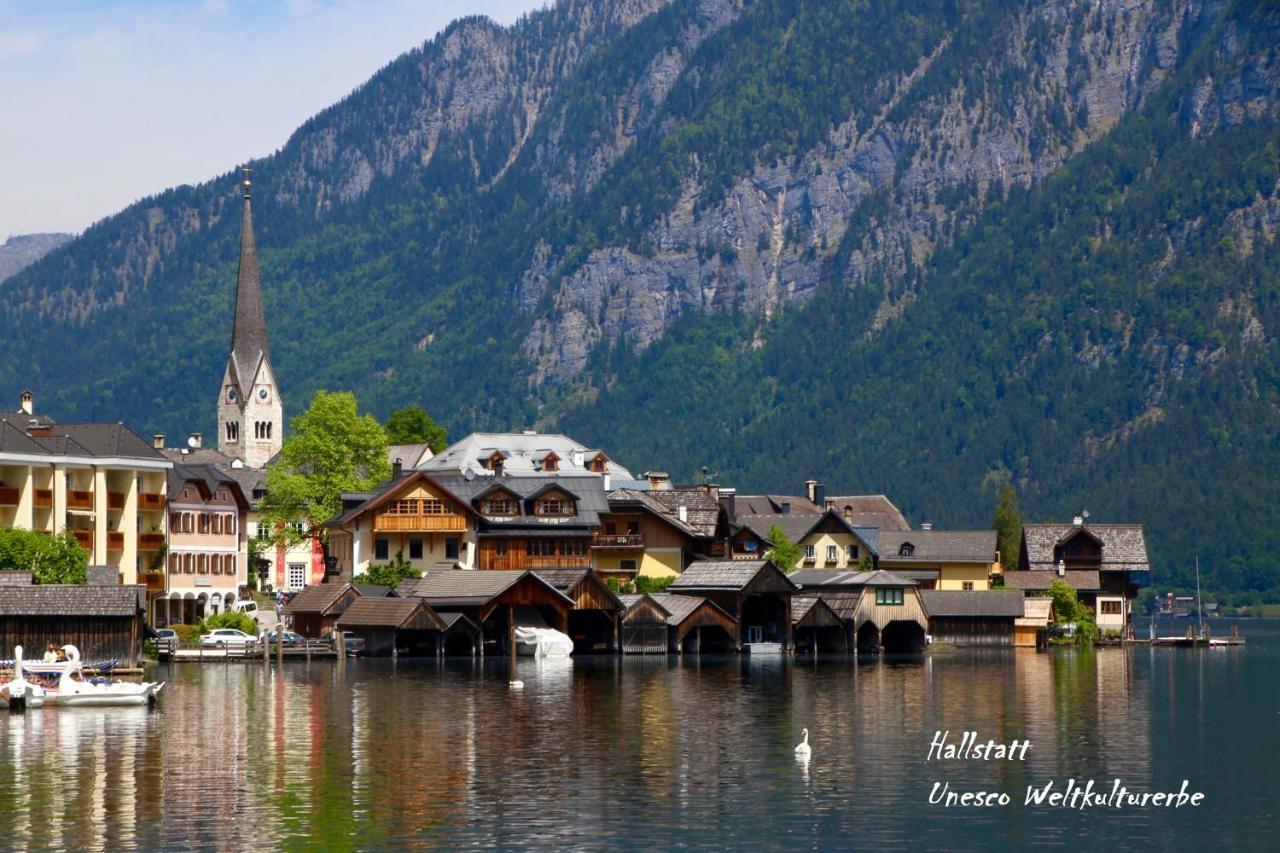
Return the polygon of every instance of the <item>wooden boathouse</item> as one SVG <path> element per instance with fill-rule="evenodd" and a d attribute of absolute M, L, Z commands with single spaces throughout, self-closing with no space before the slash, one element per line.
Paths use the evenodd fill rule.
<path fill-rule="evenodd" d="M 797 653 L 817 654 L 838 652 L 848 653 L 850 645 L 844 622 L 840 615 L 818 594 L 792 596 L 793 633 Z"/>
<path fill-rule="evenodd" d="M 320 638 L 333 629 L 350 604 L 360 597 L 360 593 L 352 583 L 326 584 L 307 585 L 293 597 L 284 608 L 284 614 L 291 619 L 292 629 L 305 637 Z"/>
<path fill-rule="evenodd" d="M 928 618 L 920 599 L 921 592 L 914 580 L 882 570 L 862 572 L 807 570 L 794 573 L 791 578 L 802 587 L 802 595 L 817 594 L 844 622 L 847 640 L 859 653 L 898 652 L 915 652 L 924 649 L 928 627 Z"/>
<path fill-rule="evenodd" d="M 625 606 L 618 597 L 592 568 L 534 569 L 536 575 L 573 600 L 574 604 L 568 615 L 568 634 L 574 642 L 574 653 L 616 653 L 621 647 L 620 633 L 621 619 Z"/>
<path fill-rule="evenodd" d="M 649 594 L 622 594 L 619 598 L 625 609 L 621 619 L 621 651 L 627 654 L 666 654 L 668 650 L 668 620 L 672 614 L 661 605 Z"/>
<path fill-rule="evenodd" d="M 569 614 L 576 602 L 531 571 L 482 571 L 448 570 L 429 573 L 421 578 L 402 581 L 395 590 L 401 598 L 421 598 L 443 618 L 445 613 L 461 613 L 479 628 L 481 653 L 513 654 L 515 650 L 515 626 L 551 627 L 568 634 Z"/>
<path fill-rule="evenodd" d="M 733 616 L 709 599 L 695 596 L 664 593 L 649 596 L 657 605 L 667 612 L 668 637 L 667 650 L 673 653 L 727 653 L 737 651 L 742 643 L 740 625 Z"/>
<path fill-rule="evenodd" d="M 757 644 L 776 644 L 783 652 L 793 649 L 791 605 L 791 597 L 798 587 L 770 561 L 737 559 L 724 561 L 705 560 L 692 562 L 668 588 L 670 594 L 705 597 L 734 618 L 740 626 L 739 646 Z"/>
<path fill-rule="evenodd" d="M 366 655 L 375 656 L 397 655 L 400 651 L 413 656 L 437 656 L 443 653 L 442 638 L 446 625 L 430 606 L 420 599 L 407 599 L 395 597 L 359 597 L 353 600 L 336 622 L 336 627 L 364 639 Z"/>
<path fill-rule="evenodd" d="M 1015 637 L 1015 620 L 1024 616 L 1023 592 L 1019 590 L 981 590 L 967 591 L 945 590 L 922 590 L 920 597 L 929 620 L 929 630 L 935 642 L 961 646 L 1013 646 Z"/>
<path fill-rule="evenodd" d="M 10 583 L 0 585 L 0 659 L 12 660 L 15 646 L 21 645 L 27 657 L 39 658 L 49 643 L 77 646 L 85 663 L 116 660 L 121 668 L 135 669 L 141 665 L 147 588 L 141 585 L 33 585 L 28 574 L 26 584 Z"/>

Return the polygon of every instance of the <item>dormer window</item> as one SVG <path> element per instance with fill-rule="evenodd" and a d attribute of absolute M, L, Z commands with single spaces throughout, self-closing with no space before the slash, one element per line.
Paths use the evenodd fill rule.
<path fill-rule="evenodd" d="M 557 472 L 558 468 L 559 458 L 552 452 L 548 452 L 548 454 L 541 459 L 541 470 L 544 472 Z"/>
<path fill-rule="evenodd" d="M 496 451 L 485 460 L 485 465 L 486 469 L 500 474 L 503 468 L 504 457 L 500 451 Z"/>
<path fill-rule="evenodd" d="M 899 549 L 899 556 L 912 556 L 914 553 L 914 544 L 907 542 L 901 545 Z"/>
<path fill-rule="evenodd" d="M 572 502 L 563 496 L 550 496 L 538 500 L 536 506 L 536 514 L 543 516 L 564 516 L 573 514 L 573 509 Z"/>
<path fill-rule="evenodd" d="M 595 473 L 605 473 L 608 460 L 602 452 L 588 461 L 587 466 L 588 470 Z"/>
<path fill-rule="evenodd" d="M 485 502 L 484 509 L 484 514 L 491 516 L 512 516 L 516 514 L 516 506 L 515 501 L 507 497 L 493 498 Z"/>

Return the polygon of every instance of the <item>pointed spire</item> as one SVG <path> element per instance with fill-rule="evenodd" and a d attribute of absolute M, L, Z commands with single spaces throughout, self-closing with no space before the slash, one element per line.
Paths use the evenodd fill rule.
<path fill-rule="evenodd" d="M 250 168 L 246 166 L 242 168 L 245 175 L 242 185 L 243 195 L 243 213 L 231 356 L 237 374 L 236 381 L 241 387 L 242 394 L 247 394 L 260 360 L 268 355 L 267 332 L 261 290 L 260 275 L 252 220 Z"/>

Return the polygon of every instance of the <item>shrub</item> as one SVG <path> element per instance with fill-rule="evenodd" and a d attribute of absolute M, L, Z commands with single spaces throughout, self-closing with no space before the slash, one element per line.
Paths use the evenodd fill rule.
<path fill-rule="evenodd" d="M 252 618 L 242 612 L 232 611 L 215 614 L 207 617 L 196 627 L 200 636 L 215 629 L 224 628 L 235 629 L 256 636 L 258 632 L 258 626 Z"/>
<path fill-rule="evenodd" d="M 655 577 L 639 575 L 634 579 L 634 585 L 636 593 L 660 593 L 665 592 L 670 585 L 674 582 L 676 576 L 660 577 Z"/>
<path fill-rule="evenodd" d="M 171 626 L 178 638 L 180 646 L 187 647 L 195 645 L 202 633 L 201 625 L 175 624 Z"/>

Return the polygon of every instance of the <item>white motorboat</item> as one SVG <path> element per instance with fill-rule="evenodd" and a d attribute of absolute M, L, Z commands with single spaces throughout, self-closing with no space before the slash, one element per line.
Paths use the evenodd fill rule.
<path fill-rule="evenodd" d="M 29 662 L 24 660 L 21 646 L 15 647 L 14 678 L 0 689 L 0 694 L 13 706 L 38 707 L 42 705 L 99 706 L 143 705 L 153 703 L 164 682 L 133 683 L 99 678 L 86 679 L 78 650 L 74 645 L 63 646 L 65 660 L 54 662 Z"/>

